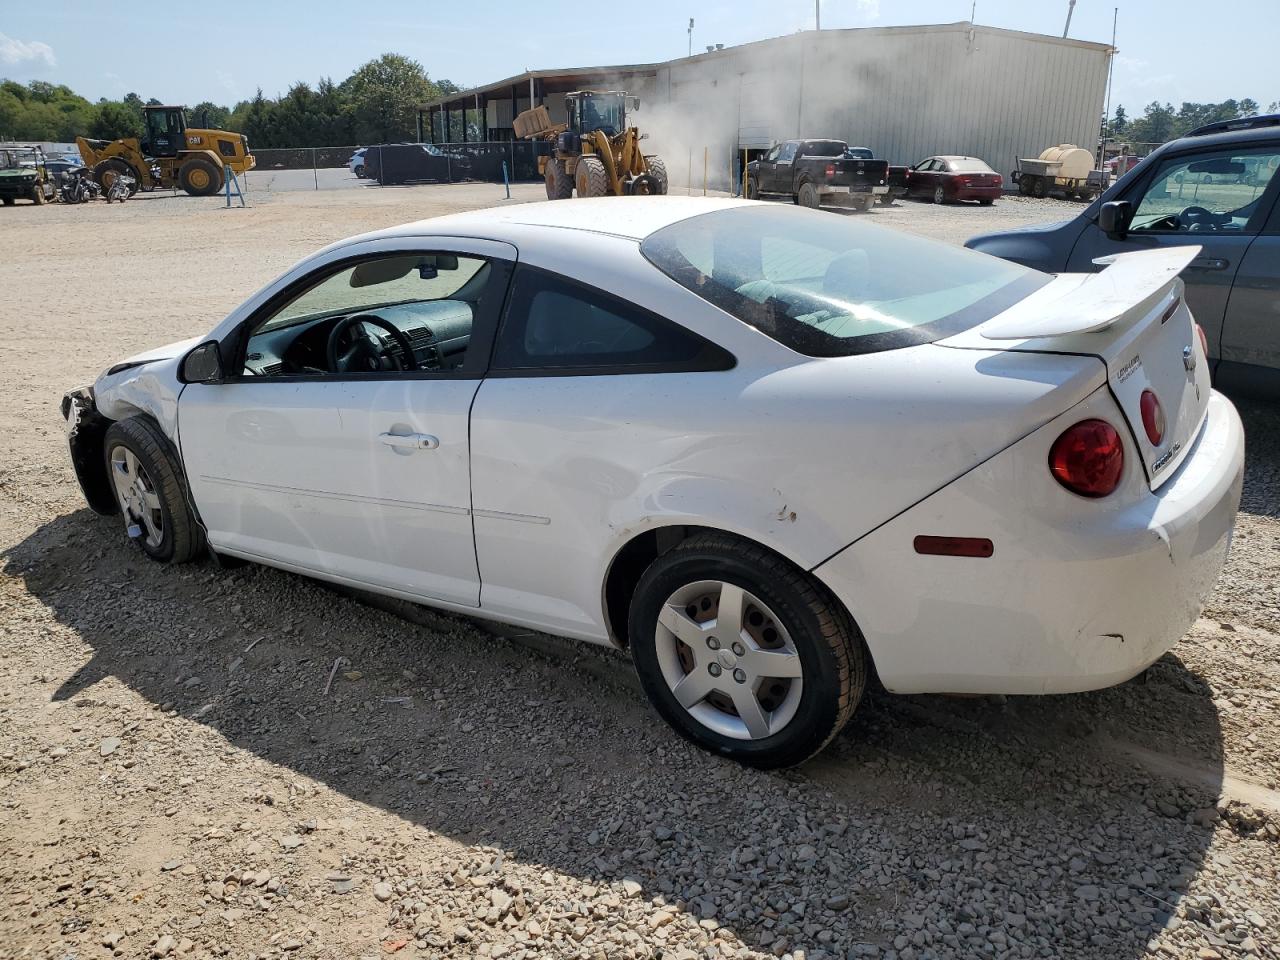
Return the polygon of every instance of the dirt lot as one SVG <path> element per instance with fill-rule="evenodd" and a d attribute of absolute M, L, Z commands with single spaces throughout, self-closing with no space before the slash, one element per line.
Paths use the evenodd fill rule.
<path fill-rule="evenodd" d="M 220 201 L 146 196 L 121 206 L 0 210 L 0 776 L 0 957 L 93 958 L 634 957 L 1139 957 L 1275 957 L 1280 915 L 1280 428 L 1280 410 L 1242 404 L 1251 441 L 1245 502 L 1228 571 L 1194 631 L 1140 680 L 1100 693 L 1040 699 L 871 696 L 833 747 L 801 770 L 763 775 L 692 751 L 645 705 L 625 655 L 530 636 L 498 637 L 466 620 L 349 597 L 302 578 L 261 568 L 163 567 L 144 561 L 113 521 L 89 514 L 75 488 L 55 407 L 62 392 L 135 350 L 203 332 L 253 289 L 317 246 L 361 230 L 499 201 L 499 187 L 461 186 L 253 195 L 250 209 L 221 210 Z M 954 242 L 985 228 L 1070 216 L 1072 205 L 1012 198 L 989 209 L 901 205 L 870 217 Z"/>

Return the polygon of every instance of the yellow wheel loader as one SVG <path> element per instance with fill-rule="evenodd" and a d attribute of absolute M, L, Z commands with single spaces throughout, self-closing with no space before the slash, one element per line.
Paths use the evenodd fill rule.
<path fill-rule="evenodd" d="M 665 166 L 659 157 L 643 155 L 640 148 L 641 135 L 636 128 L 627 126 L 626 110 L 629 100 L 633 111 L 639 110 L 639 101 L 621 92 L 580 91 L 567 94 L 565 100 L 567 123 L 553 124 L 545 104 L 523 112 L 514 121 L 515 134 L 522 139 L 540 140 L 550 144 L 550 154 L 538 157 L 538 171 L 544 177 L 548 199 L 568 199 L 576 191 L 579 197 L 667 194 L 668 179 Z"/>
<path fill-rule="evenodd" d="M 228 168 L 241 175 L 255 166 L 255 158 L 249 151 L 247 138 L 235 132 L 187 127 L 184 107 L 150 105 L 144 107 L 145 139 L 127 138 L 108 142 L 77 137 L 76 141 L 83 162 L 105 193 L 119 173 L 131 175 L 136 183 L 130 190 L 179 187 L 191 196 L 210 196 L 222 189 Z"/>

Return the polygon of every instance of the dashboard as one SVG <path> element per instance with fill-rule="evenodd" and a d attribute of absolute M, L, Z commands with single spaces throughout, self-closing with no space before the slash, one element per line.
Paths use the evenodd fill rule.
<path fill-rule="evenodd" d="M 424 370 L 449 370 L 460 366 L 466 353 L 473 324 L 473 306 L 458 299 L 399 303 L 322 316 L 250 336 L 243 375 L 266 376 L 311 375 L 329 372 L 326 356 L 327 340 L 334 326 L 354 313 L 371 314 L 389 322 L 404 334 L 413 348 L 414 356 L 409 368 Z M 402 351 L 397 341 L 388 332 L 370 324 L 363 328 L 367 336 L 381 342 L 386 351 L 399 358 Z"/>

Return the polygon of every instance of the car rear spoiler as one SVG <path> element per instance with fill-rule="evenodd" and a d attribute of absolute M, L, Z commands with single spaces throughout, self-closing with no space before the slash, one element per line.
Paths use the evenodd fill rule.
<path fill-rule="evenodd" d="M 1095 259 L 1094 263 L 1106 269 L 1089 275 L 1078 285 L 1068 285 L 1055 291 L 1056 283 L 1042 289 L 1049 299 L 1034 294 L 981 326 L 978 332 L 988 340 L 1015 340 L 1062 336 L 1102 330 L 1114 323 L 1136 304 L 1161 290 L 1201 253 L 1202 246 L 1191 245 L 1116 254 Z"/>

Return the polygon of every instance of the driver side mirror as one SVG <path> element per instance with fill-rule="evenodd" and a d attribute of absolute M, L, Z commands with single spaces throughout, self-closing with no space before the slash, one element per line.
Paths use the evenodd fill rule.
<path fill-rule="evenodd" d="M 1132 213 L 1132 204 L 1128 201 L 1111 201 L 1101 205 L 1098 217 L 1098 226 L 1107 237 L 1113 240 L 1122 240 L 1126 238 Z"/>
<path fill-rule="evenodd" d="M 210 340 L 192 349 L 182 360 L 179 372 L 179 379 L 184 383 L 213 383 L 223 379 L 223 370 L 218 341 Z"/>

